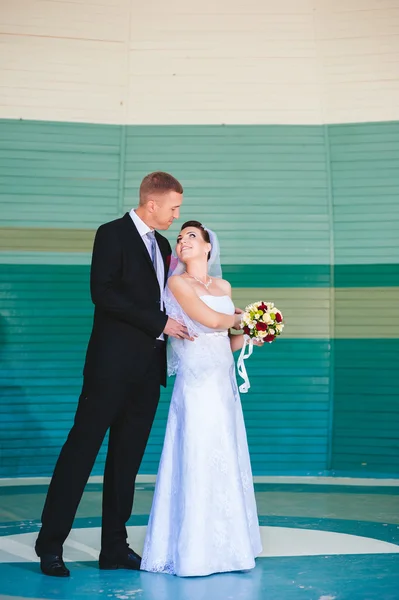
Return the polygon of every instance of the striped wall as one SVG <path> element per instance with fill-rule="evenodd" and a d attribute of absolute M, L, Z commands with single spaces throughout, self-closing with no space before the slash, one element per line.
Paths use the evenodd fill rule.
<path fill-rule="evenodd" d="M 81 381 L 81 369 L 92 316 L 88 281 L 91 244 L 96 226 L 133 206 L 138 184 L 143 173 L 159 167 L 171 170 L 185 183 L 186 195 L 181 218 L 198 217 L 220 233 L 225 274 L 233 284 L 235 300 L 241 306 L 257 298 L 272 298 L 288 319 L 285 337 L 256 354 L 249 367 L 254 387 L 244 401 L 255 473 L 395 473 L 397 469 L 398 382 L 397 371 L 399 344 L 397 244 L 385 232 L 399 226 L 389 210 L 394 169 L 385 193 L 377 174 L 381 214 L 370 213 L 369 235 L 359 235 L 359 220 L 350 215 L 368 215 L 373 206 L 369 195 L 359 196 L 354 182 L 362 183 L 362 173 L 367 173 L 369 191 L 373 186 L 372 169 L 378 169 L 379 157 L 368 144 L 363 171 L 346 181 L 338 158 L 356 146 L 357 136 L 376 137 L 377 148 L 384 136 L 397 135 L 397 124 L 347 126 L 179 127 L 128 127 L 122 136 L 121 127 L 8 121 L 0 123 L 4 150 L 1 252 L 2 338 L 3 474 L 48 474 L 72 420 Z M 169 393 L 165 393 L 142 470 L 156 472 Z M 342 200 L 345 194 L 355 199 L 350 209 Z M 383 383 L 374 372 L 383 372 Z M 384 313 L 375 319 L 373 311 Z"/>
<path fill-rule="evenodd" d="M 224 274 L 232 283 L 237 305 L 263 298 L 273 300 L 284 312 L 287 324 L 283 338 L 264 349 L 256 349 L 248 367 L 253 388 L 243 399 L 254 474 L 399 476 L 399 202 L 399 0 L 287 0 L 279 4 L 266 0 L 252 0 L 245 8 L 237 0 L 195 2 L 178 0 L 167 6 L 160 0 L 61 1 L 19 0 L 0 14 L 0 177 L 0 476 L 49 475 L 72 422 L 79 392 L 84 354 L 93 315 L 88 286 L 90 257 L 94 233 L 99 224 L 119 216 L 136 204 L 138 186 L 144 174 L 156 169 L 168 170 L 181 180 L 186 190 L 181 219 L 198 218 L 217 231 L 221 240 Z M 143 473 L 156 473 L 171 390 L 171 384 L 163 395 L 142 468 Z M 101 473 L 106 448 L 102 450 L 94 472 Z M 167 234 L 174 241 L 178 223 Z"/>

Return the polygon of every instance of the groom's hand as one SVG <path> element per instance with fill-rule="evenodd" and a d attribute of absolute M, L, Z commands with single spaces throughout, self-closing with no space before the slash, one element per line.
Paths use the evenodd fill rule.
<path fill-rule="evenodd" d="M 241 308 L 237 307 L 235 307 L 235 323 L 233 327 L 232 328 L 236 330 L 241 330 L 241 316 L 244 312 Z"/>
<path fill-rule="evenodd" d="M 174 337 L 178 339 L 186 339 L 192 341 L 195 339 L 190 336 L 186 327 L 180 324 L 172 318 L 168 318 L 164 331 L 166 335 Z"/>
<path fill-rule="evenodd" d="M 236 309 L 236 311 L 234 320 L 234 324 L 232 328 L 236 330 L 241 330 L 241 314 L 243 313 L 238 313 Z"/>

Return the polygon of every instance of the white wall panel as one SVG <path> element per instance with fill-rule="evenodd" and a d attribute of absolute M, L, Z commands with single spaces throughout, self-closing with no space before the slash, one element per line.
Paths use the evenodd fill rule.
<path fill-rule="evenodd" d="M 399 1 L 359 0 L 322 0 L 315 3 L 315 24 L 318 54 L 321 63 L 323 122 L 336 123 L 397 120 L 399 116 Z"/>
<path fill-rule="evenodd" d="M 320 123 L 321 111 L 319 95 L 318 67 L 313 30 L 313 15 L 311 3 L 307 0 L 298 0 L 295 6 L 291 3 L 291 11 L 277 9 L 269 3 L 251 2 L 244 7 L 238 3 L 217 2 L 212 5 L 191 2 L 175 4 L 173 12 L 169 10 L 169 5 L 153 0 L 139 8 L 139 14 L 132 10 L 129 105 L 128 119 L 130 123 L 191 123 L 196 124 L 219 123 Z"/>
<path fill-rule="evenodd" d="M 110 123 L 121 123 L 125 121 L 126 107 L 128 40 L 130 0 L 78 0 L 70 3 L 57 0 L 16 0 L 12 2 L 2 0 L 3 7 L 0 11 L 0 117 L 5 118 Z"/>
<path fill-rule="evenodd" d="M 109 123 L 119 123 L 124 121 L 126 97 L 126 52 L 123 44 L 58 38 L 17 36 L 7 35 L 0 35 L 0 114 L 2 118 Z"/>
<path fill-rule="evenodd" d="M 278 3 L 267 0 L 252 0 L 244 4 L 235 0 L 173 0 L 166 3 L 162 0 L 73 0 L 0 0 L 0 118 L 143 124 L 310 124 L 397 120 L 399 116 L 399 0 L 288 0 Z"/>
<path fill-rule="evenodd" d="M 2 32 L 19 35 L 59 37 L 68 38 L 124 42 L 128 35 L 128 22 L 127 18 L 130 8 L 130 0 L 2 0 L 1 20 Z"/>

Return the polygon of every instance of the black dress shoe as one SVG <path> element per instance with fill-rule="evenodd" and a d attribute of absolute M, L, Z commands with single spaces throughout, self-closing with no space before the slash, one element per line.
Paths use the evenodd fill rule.
<path fill-rule="evenodd" d="M 70 570 L 66 567 L 64 562 L 61 556 L 52 554 L 45 554 L 40 557 L 40 564 L 41 570 L 45 575 L 57 577 L 70 577 Z"/>
<path fill-rule="evenodd" d="M 119 555 L 116 557 L 110 557 L 105 555 L 101 552 L 99 559 L 99 568 L 103 570 L 129 569 L 132 570 L 140 570 L 141 562 L 141 558 L 139 555 L 129 548 L 126 552 L 126 554 Z"/>

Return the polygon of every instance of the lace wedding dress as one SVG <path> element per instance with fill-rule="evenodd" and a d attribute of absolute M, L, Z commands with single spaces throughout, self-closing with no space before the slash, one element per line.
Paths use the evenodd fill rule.
<path fill-rule="evenodd" d="M 255 565 L 255 558 L 262 550 L 245 426 L 235 375 L 235 367 L 227 331 L 214 331 L 190 320 L 167 288 L 165 296 L 165 304 L 168 315 L 185 324 L 191 333 L 197 335 L 194 342 L 173 339 L 168 364 L 169 374 L 177 374 L 172 396 L 163 448 L 141 565 L 142 570 L 185 576 L 201 576 L 213 573 L 252 569 Z M 219 297 L 205 295 L 200 298 L 213 310 L 227 314 L 234 314 L 234 305 L 228 296 Z"/>

